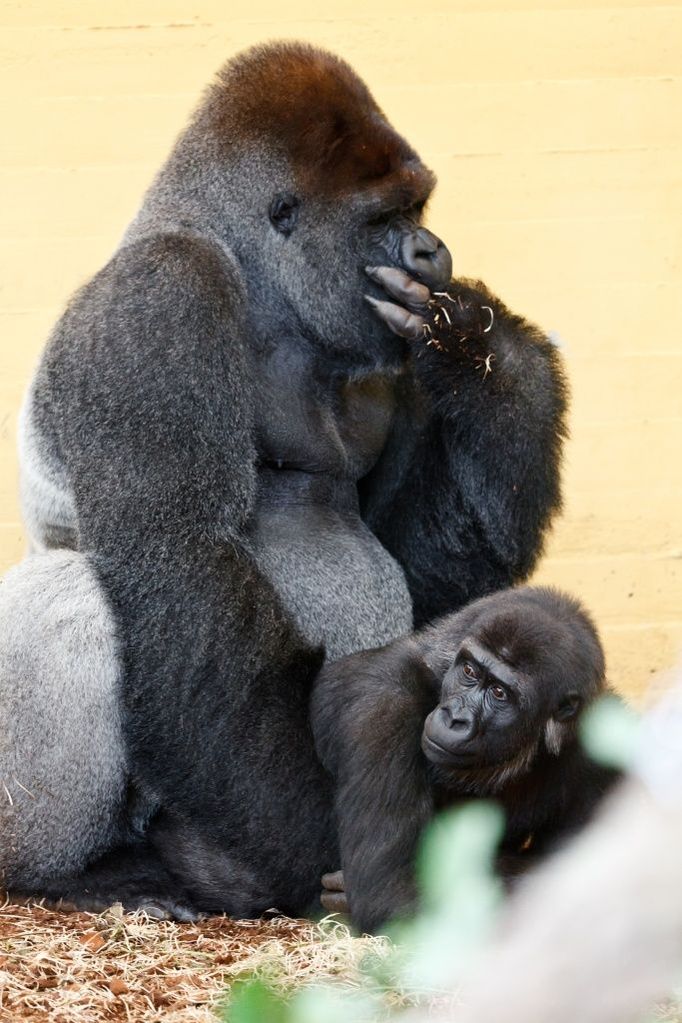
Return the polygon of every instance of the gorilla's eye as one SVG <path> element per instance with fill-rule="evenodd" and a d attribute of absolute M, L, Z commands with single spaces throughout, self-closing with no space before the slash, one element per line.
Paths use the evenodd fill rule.
<path fill-rule="evenodd" d="M 478 677 L 476 672 L 473 666 L 468 662 L 464 662 L 462 669 L 463 673 L 467 679 L 472 681 L 476 681 Z"/>
<path fill-rule="evenodd" d="M 508 698 L 508 694 L 506 690 L 503 686 L 499 685 L 494 685 L 490 687 L 491 694 L 497 701 L 506 701 Z"/>
<path fill-rule="evenodd" d="M 288 193 L 276 195 L 271 202 L 269 210 L 269 217 L 271 222 L 275 229 L 286 236 L 292 232 L 297 222 L 300 203 L 299 199 L 293 195 Z"/>
<path fill-rule="evenodd" d="M 424 212 L 426 204 L 426 200 L 418 202 L 409 208 L 406 212 L 406 214 L 410 219 L 419 220 Z"/>
<path fill-rule="evenodd" d="M 396 218 L 399 215 L 397 210 L 392 209 L 390 210 L 385 210 L 372 216 L 367 222 L 368 226 L 373 227 L 388 227 Z"/>
<path fill-rule="evenodd" d="M 370 228 L 384 228 L 390 226 L 399 218 L 405 218 L 412 221 L 419 221 L 423 213 L 426 204 L 425 200 L 408 207 L 393 208 L 384 210 L 376 213 L 368 219 L 367 223 Z"/>

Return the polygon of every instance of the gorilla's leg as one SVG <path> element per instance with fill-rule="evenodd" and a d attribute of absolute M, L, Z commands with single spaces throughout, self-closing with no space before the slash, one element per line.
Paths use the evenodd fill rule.
<path fill-rule="evenodd" d="M 88 862 L 120 841 L 126 799 L 127 777 L 118 704 L 119 656 L 113 620 L 99 584 L 85 556 L 71 551 L 55 551 L 31 556 L 7 574 L 0 588 L 0 887 L 37 893 L 49 879 L 82 870 Z"/>
<path fill-rule="evenodd" d="M 254 917 L 273 909 L 288 916 L 300 915 L 295 904 L 291 905 L 273 895 L 272 878 L 256 856 L 244 857 L 239 850 L 239 835 L 233 849 L 215 840 L 208 829 L 202 830 L 181 815 L 160 810 L 148 830 L 148 842 L 175 881 L 175 887 L 169 890 L 175 899 L 184 899 L 186 905 L 192 905 L 190 912 L 217 913 L 227 912 L 234 917 Z"/>

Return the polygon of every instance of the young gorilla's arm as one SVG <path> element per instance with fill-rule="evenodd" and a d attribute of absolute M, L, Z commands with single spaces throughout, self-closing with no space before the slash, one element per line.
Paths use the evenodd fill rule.
<path fill-rule="evenodd" d="M 336 816 L 345 895 L 353 922 L 361 930 L 371 932 L 394 917 L 414 911 L 416 899 L 414 864 L 419 840 L 434 811 L 426 764 L 420 745 L 423 722 L 438 701 L 439 685 L 408 637 L 382 649 L 354 654 L 324 668 L 315 682 L 311 712 L 317 752 L 336 783 Z"/>
<path fill-rule="evenodd" d="M 365 520 L 403 567 L 413 596 L 416 627 L 483 594 L 522 580 L 530 572 L 541 550 L 543 534 L 560 501 L 559 466 L 565 429 L 566 387 L 558 351 L 537 328 L 510 312 L 481 282 L 453 281 L 443 294 L 430 298 L 427 289 L 396 269 L 374 269 L 370 276 L 401 304 L 371 301 L 379 315 L 395 332 L 411 340 L 413 373 L 405 402 L 413 414 L 398 420 L 380 463 L 361 485 Z"/>
<path fill-rule="evenodd" d="M 60 442 L 75 491 L 81 549 L 90 554 L 117 616 L 124 654 L 124 726 L 133 774 L 170 809 L 178 812 L 227 853 L 234 842 L 253 868 L 274 881 L 265 906 L 239 904 L 242 913 L 268 908 L 279 891 L 295 891 L 292 869 L 312 899 L 321 862 L 331 862 L 308 839 L 305 811 L 325 820 L 325 776 L 314 755 L 307 710 L 310 686 L 322 658 L 304 643 L 269 583 L 251 559 L 242 531 L 252 509 L 255 478 L 249 369 L 240 337 L 249 336 L 243 319 L 244 298 L 236 271 L 220 250 L 192 236 L 172 235 L 147 239 L 122 250 L 76 297 L 56 330 L 46 356 L 47 398 L 59 410 Z M 300 794 L 294 799 L 273 799 L 274 789 Z"/>

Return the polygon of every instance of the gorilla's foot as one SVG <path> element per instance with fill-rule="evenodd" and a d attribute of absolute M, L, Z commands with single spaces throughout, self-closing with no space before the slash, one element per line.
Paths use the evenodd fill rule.
<path fill-rule="evenodd" d="M 58 911 L 100 913 L 119 903 L 127 913 L 141 911 L 153 919 L 187 922 L 195 921 L 203 915 L 193 907 L 178 884 L 166 870 L 152 849 L 145 844 L 140 844 L 112 850 L 81 874 L 52 880 L 29 891 L 12 890 L 8 894 L 12 902 L 40 902 Z"/>
<path fill-rule="evenodd" d="M 142 894 L 123 896 L 119 893 L 113 896 L 106 893 L 74 892 L 67 897 L 55 898 L 53 893 L 37 891 L 30 894 L 18 891 L 11 891 L 6 894 L 9 902 L 14 904 L 27 905 L 38 903 L 57 912 L 72 913 L 81 912 L 97 914 L 105 912 L 114 905 L 121 905 L 126 913 L 142 912 L 152 919 L 182 922 L 194 922 L 206 916 L 186 904 L 161 896 L 146 896 Z"/>

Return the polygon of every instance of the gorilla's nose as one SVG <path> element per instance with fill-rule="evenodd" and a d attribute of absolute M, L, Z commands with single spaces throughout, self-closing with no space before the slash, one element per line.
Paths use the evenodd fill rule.
<path fill-rule="evenodd" d="M 457 738 L 466 738 L 472 735 L 475 727 L 474 715 L 465 707 L 460 704 L 455 704 L 448 702 L 441 705 L 438 710 L 439 725 L 445 728 L 450 732 L 456 734 Z"/>
<path fill-rule="evenodd" d="M 401 256 L 403 267 L 409 274 L 425 284 L 431 291 L 442 289 L 450 282 L 452 271 L 452 259 L 448 249 L 440 239 L 427 229 L 421 226 L 403 236 L 401 247 Z"/>

